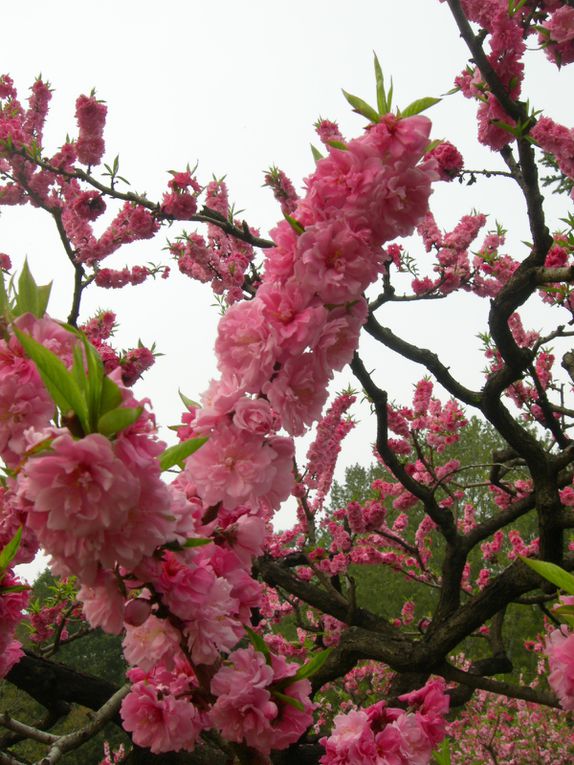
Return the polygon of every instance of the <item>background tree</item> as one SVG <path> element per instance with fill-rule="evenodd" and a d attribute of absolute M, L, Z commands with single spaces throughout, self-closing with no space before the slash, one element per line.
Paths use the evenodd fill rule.
<path fill-rule="evenodd" d="M 136 763 L 157 754 L 164 761 L 315 762 L 340 763 L 394 756 L 401 763 L 429 761 L 443 734 L 446 709 L 467 703 L 477 689 L 555 708 L 572 704 L 566 656 L 551 675 L 554 691 L 511 676 L 516 651 L 509 648 L 509 623 L 518 609 L 551 605 L 556 593 L 519 558 L 538 557 L 570 569 L 574 495 L 567 385 L 553 371 L 556 352 L 571 377 L 573 219 L 566 217 L 552 234 L 547 226 L 538 168 L 541 148 L 562 192 L 571 190 L 572 131 L 533 111 L 521 93 L 525 43 L 541 33 L 546 53 L 558 66 L 570 62 L 574 25 L 567 3 L 447 2 L 472 59 L 455 83 L 465 96 L 478 102 L 479 140 L 499 154 L 502 166 L 467 171 L 454 145 L 430 139 L 430 122 L 419 114 L 437 101 L 425 98 L 397 110 L 376 59 L 376 107 L 349 93 L 346 100 L 369 123 L 362 137 L 347 141 L 334 123 L 321 119 L 316 127 L 324 149 L 300 199 L 283 172 L 274 167 L 267 176 L 285 217 L 267 240 L 233 213 L 221 180 L 202 187 L 189 167 L 173 174 L 160 202 L 121 188 L 117 161 L 96 176 L 104 151 L 105 106 L 91 94 L 76 101 L 77 138 L 51 157 L 42 147 L 42 130 L 50 94 L 45 82 L 35 82 L 28 110 L 21 106 L 10 78 L 2 78 L 2 202 L 37 206 L 50 213 L 74 270 L 75 284 L 67 329 L 45 316 L 50 287 L 36 285 L 27 267 L 4 290 L 2 457 L 5 463 L 2 538 L 3 674 L 60 718 L 71 701 L 100 710 L 78 736 L 49 735 L 4 716 L 5 727 L 48 745 L 51 763 L 119 713 L 136 746 L 129 756 Z M 154 347 L 117 351 L 112 342 L 115 316 L 102 312 L 80 325 L 81 298 L 89 286 L 120 287 L 166 273 L 164 265 L 108 269 L 101 262 L 123 245 L 149 238 L 178 220 L 206 225 L 206 236 L 184 231 L 168 247 L 183 274 L 210 284 L 226 303 L 215 348 L 220 374 L 198 404 L 186 398 L 177 447 L 165 449 L 156 437 L 153 415 L 129 388 L 154 361 Z M 9 566 L 33 555 L 39 543 L 52 557 L 55 572 L 77 576 L 86 620 L 115 634 L 124 630 L 131 688 L 114 686 L 29 654 L 22 658 L 12 634 L 27 598 Z M 458 292 L 490 299 L 483 341 L 487 367 L 481 386 L 458 379 L 439 355 L 382 323 L 392 304 L 432 306 Z M 320 418 L 333 372 L 348 363 L 372 408 L 376 458 L 386 469 L 370 483 L 372 494 L 354 498 L 329 515 L 324 508 L 340 443 L 350 430 L 351 394 L 341 394 L 321 419 L 305 464 L 293 466 L 293 441 Z M 478 240 L 486 215 L 471 211 L 450 231 L 442 231 L 428 207 L 431 183 L 460 179 L 472 183 L 501 174 L 524 202 L 531 236 L 521 257 L 504 253 L 505 232 L 498 224 Z M 371 340 L 422 368 L 411 402 L 389 403 L 381 371 L 367 362 L 358 342 L 362 327 Z M 405 577 L 412 583 L 405 603 L 371 601 L 356 579 L 357 565 L 385 583 Z M 536 299 L 563 318 L 539 332 L 524 326 L 519 309 Z M 286 532 L 273 534 L 269 518 L 289 493 L 297 498 L 298 523 Z M 347 685 L 367 709 L 329 718 L 337 681 Z M 386 701 L 375 703 L 356 681 L 365 666 L 379 668 Z M 471 412 L 490 423 L 494 444 L 477 463 L 477 449 L 452 450 L 465 431 L 485 442 L 491 437 Z M 107 228 L 98 234 L 92 225 L 108 203 L 121 205 Z M 417 229 L 421 258 L 392 241 Z M 468 662 L 459 654 L 478 633 L 484 641 Z M 62 609 L 57 607 L 50 639 L 62 643 Z M 314 722 L 311 697 L 323 692 L 326 706 Z M 259 267 L 254 248 L 266 250 L 264 268 Z M 71 603 L 69 643 L 74 635 L 75 604 Z M 178 474 L 170 484 L 159 476 L 172 468 Z"/>

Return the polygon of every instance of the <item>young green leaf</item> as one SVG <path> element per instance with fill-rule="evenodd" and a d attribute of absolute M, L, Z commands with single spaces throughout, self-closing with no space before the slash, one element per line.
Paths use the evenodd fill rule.
<path fill-rule="evenodd" d="M 80 346 L 76 344 L 73 349 L 73 363 L 71 372 L 73 377 L 82 393 L 86 394 L 87 382 L 84 367 L 84 361 L 82 351 Z"/>
<path fill-rule="evenodd" d="M 360 114 L 366 118 L 371 122 L 378 123 L 380 119 L 380 117 L 377 111 L 362 99 L 343 90 L 344 96 L 355 112 Z"/>
<path fill-rule="evenodd" d="M 186 540 L 182 545 L 183 548 L 191 548 L 208 545 L 212 543 L 212 539 L 203 538 L 197 537 L 199 538 L 191 538 Z"/>
<path fill-rule="evenodd" d="M 29 312 L 38 317 L 38 288 L 30 270 L 26 259 L 22 268 L 18 282 L 18 287 L 16 305 L 16 310 L 19 315 Z"/>
<path fill-rule="evenodd" d="M 341 141 L 335 140 L 331 140 L 327 142 L 329 146 L 343 151 L 347 151 L 348 149 L 347 145 Z"/>
<path fill-rule="evenodd" d="M 190 439 L 168 448 L 160 455 L 159 460 L 162 472 L 176 465 L 180 464 L 189 456 L 199 449 L 208 439 L 204 437 Z"/>
<path fill-rule="evenodd" d="M 118 407 L 107 412 L 99 417 L 97 424 L 97 431 L 108 438 L 120 432 L 135 423 L 143 411 L 143 407 L 132 408 L 124 407 Z"/>
<path fill-rule="evenodd" d="M 42 317 L 45 313 L 48 305 L 52 287 L 52 282 L 45 285 L 39 285 L 37 288 L 37 303 L 38 317 Z"/>
<path fill-rule="evenodd" d="M 562 605 L 553 609 L 553 613 L 570 626 L 574 626 L 574 606 L 570 605 Z"/>
<path fill-rule="evenodd" d="M 44 384 L 57 406 L 63 414 L 68 414 L 72 410 L 77 416 L 86 436 L 90 431 L 86 400 L 72 373 L 68 371 L 62 361 L 53 353 L 31 337 L 14 327 L 14 331 L 27 356 L 35 363 Z"/>
<path fill-rule="evenodd" d="M 2 550 L 0 550 L 0 579 L 16 555 L 20 546 L 22 534 L 22 527 L 19 527 L 15 534 Z"/>
<path fill-rule="evenodd" d="M 307 662 L 300 667 L 293 678 L 293 681 L 312 677 L 322 668 L 332 651 L 332 648 L 327 648 L 314 656 Z"/>
<path fill-rule="evenodd" d="M 264 655 L 268 664 L 270 664 L 271 661 L 269 648 L 263 638 L 257 633 L 250 628 L 246 626 L 245 629 L 250 641 L 253 645 L 255 649 Z"/>
<path fill-rule="evenodd" d="M 36 284 L 28 265 L 27 260 L 25 260 L 18 282 L 18 286 L 15 309 L 17 315 L 21 315 L 28 312 L 40 318 L 44 315 L 48 302 L 51 290 L 52 283 L 40 286 Z"/>
<path fill-rule="evenodd" d="M 384 115 L 390 111 L 390 105 L 387 104 L 387 98 L 385 90 L 384 79 L 380 63 L 376 54 L 374 54 L 374 64 L 376 83 L 377 103 L 379 114 Z"/>
<path fill-rule="evenodd" d="M 569 594 L 574 596 L 574 576 L 558 566 L 550 562 L 528 559 L 520 556 L 522 561 L 528 566 L 541 576 Z"/>
<path fill-rule="evenodd" d="M 9 319 L 10 315 L 10 301 L 4 280 L 4 273 L 0 269 L 0 317 L 7 318 Z"/>
<path fill-rule="evenodd" d="M 102 382 L 102 388 L 100 402 L 100 414 L 102 415 L 111 410 L 119 407 L 122 401 L 122 395 L 119 386 L 114 383 L 109 377 L 105 376 Z"/>
<path fill-rule="evenodd" d="M 284 216 L 287 221 L 298 235 L 301 235 L 305 230 L 304 226 L 291 216 L 285 213 Z"/>
<path fill-rule="evenodd" d="M 324 156 L 312 143 L 311 145 L 311 149 L 314 161 L 317 162 L 322 159 L 324 158 Z"/>
<path fill-rule="evenodd" d="M 23 585 L 14 585 L 6 587 L 0 587 L 0 595 L 16 592 L 20 592 L 27 591 L 31 589 L 29 585 Z"/>
<path fill-rule="evenodd" d="M 270 690 L 272 696 L 278 700 L 303 712 L 305 708 L 302 702 L 298 700 L 271 687 Z"/>
<path fill-rule="evenodd" d="M 86 394 L 90 419 L 90 423 L 93 428 L 97 428 L 97 424 L 101 416 L 110 410 L 102 411 L 102 394 L 105 376 L 105 372 L 102 360 L 99 354 L 83 334 L 82 339 L 86 361 L 87 368 L 86 387 Z"/>
<path fill-rule="evenodd" d="M 184 395 L 181 391 L 178 391 L 181 400 L 188 410 L 191 410 L 196 408 L 199 407 L 199 404 L 193 400 Z"/>
<path fill-rule="evenodd" d="M 451 757 L 450 752 L 449 739 L 445 737 L 438 748 L 434 750 L 432 754 L 436 765 L 451 765 Z"/>
<path fill-rule="evenodd" d="M 441 101 L 441 98 L 430 97 L 426 97 L 414 101 L 400 112 L 400 116 L 404 118 L 418 114 L 426 110 Z"/>

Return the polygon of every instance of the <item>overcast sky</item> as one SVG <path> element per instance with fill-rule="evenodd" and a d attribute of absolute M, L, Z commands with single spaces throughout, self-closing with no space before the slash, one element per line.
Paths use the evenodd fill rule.
<path fill-rule="evenodd" d="M 340 88 L 374 102 L 373 50 L 378 53 L 386 78 L 393 77 L 397 104 L 403 107 L 418 97 L 446 94 L 468 58 L 447 7 L 436 0 L 411 0 L 407 3 L 357 0 L 352 4 L 338 0 L 217 2 L 105 0 L 91 4 L 59 0 L 53 4 L 31 0 L 5 8 L 1 69 L 13 77 L 22 99 L 39 72 L 55 90 L 44 142 L 49 153 L 75 134 L 74 105 L 77 96 L 94 88 L 109 106 L 105 136 L 108 162 L 119 153 L 121 170 L 135 189 L 157 200 L 166 188 L 168 170 L 180 170 L 199 161 L 198 180 L 226 176 L 231 197 L 247 221 L 265 235 L 282 215 L 269 190 L 262 188 L 263 171 L 274 163 L 290 176 L 298 188 L 314 167 L 308 144 L 318 142 L 311 125 L 320 116 L 338 121 L 347 138 L 358 134 L 365 122 L 349 110 Z M 116 342 L 121 348 L 155 341 L 163 355 L 135 390 L 150 397 L 162 425 L 177 423 L 181 409 L 177 389 L 195 399 L 217 373 L 212 352 L 218 315 L 207 285 L 198 285 L 174 271 L 171 279 L 116 291 L 88 290 L 81 319 L 100 307 L 116 310 L 121 326 Z M 439 351 L 467 385 L 479 385 L 482 366 L 475 337 L 488 303 L 462 294 L 447 302 L 393 307 L 380 318 L 408 339 Z M 55 280 L 50 314 L 63 319 L 69 313 L 72 274 L 49 216 L 36 209 L 2 209 L 0 247 L 19 267 L 26 256 L 38 281 Z M 439 225 L 452 228 L 461 216 L 476 207 L 511 230 L 508 252 L 521 256 L 526 252 L 519 242 L 528 238 L 523 207 L 508 180 L 480 182 L 468 190 L 457 183 L 436 190 L 434 207 Z M 434 122 L 433 137 L 450 138 L 464 154 L 467 167 L 501 167 L 497 156 L 475 144 L 475 106 L 459 95 L 449 96 L 427 113 Z M 526 82 L 531 103 L 565 124 L 572 125 L 570 100 L 562 96 L 572 92 L 572 72 L 560 73 L 538 53 Z M 362 347 L 371 368 L 377 367 L 377 381 L 396 399 L 408 404 L 414 382 L 423 374 L 366 343 Z M 167 261 L 162 234 L 152 242 L 127 245 L 104 263 L 110 267 Z M 374 426 L 362 410 L 363 425 L 351 436 L 342 464 L 369 460 Z M 338 390 L 353 378 L 344 372 L 334 384 Z M 564 213 L 564 205 L 553 208 L 556 217 Z M 171 239 L 181 230 L 176 225 L 168 232 Z M 419 244 L 413 242 L 412 255 L 422 252 Z"/>

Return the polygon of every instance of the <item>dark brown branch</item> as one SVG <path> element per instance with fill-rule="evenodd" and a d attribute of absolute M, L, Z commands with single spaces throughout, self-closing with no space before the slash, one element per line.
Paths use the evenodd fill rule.
<path fill-rule="evenodd" d="M 480 40 L 474 33 L 462 9 L 459 0 L 447 0 L 450 9 L 461 35 L 472 55 L 473 60 L 478 67 L 485 81 L 496 98 L 507 113 L 511 117 L 517 122 L 521 122 L 527 119 L 528 115 L 523 105 L 512 100 L 506 90 L 485 54 Z"/>
<path fill-rule="evenodd" d="M 78 704 L 93 710 L 98 709 L 119 689 L 111 683 L 90 675 L 78 672 L 60 664 L 36 656 L 28 652 L 11 670 L 5 678 L 11 683 L 27 693 L 42 705 L 48 709 L 53 706 L 55 700 Z"/>
<path fill-rule="evenodd" d="M 436 354 L 427 349 L 421 348 L 406 341 L 394 334 L 391 329 L 381 326 L 371 313 L 364 328 L 374 338 L 390 349 L 404 357 L 425 367 L 447 391 L 464 403 L 476 407 L 480 407 L 481 399 L 481 394 L 464 387 L 452 376 L 448 368 L 441 362 Z"/>
<path fill-rule="evenodd" d="M 14 152 L 28 161 L 45 170 L 59 176 L 83 181 L 107 196 L 119 200 L 134 203 L 151 211 L 158 219 L 173 220 L 170 216 L 161 213 L 161 206 L 157 203 L 152 202 L 145 196 L 131 192 L 123 193 L 98 181 L 87 172 L 77 169 L 72 172 L 61 168 L 54 167 L 44 160 L 29 155 L 24 147 L 22 150 Z M 207 223 L 217 226 L 227 234 L 258 248 L 268 248 L 276 246 L 273 241 L 254 236 L 250 232 L 246 223 L 241 227 L 237 227 L 222 215 L 204 206 L 201 213 L 195 215 L 188 220 L 195 222 Z"/>
<path fill-rule="evenodd" d="M 448 680 L 456 682 L 476 689 L 480 689 L 513 698 L 522 699 L 535 703 L 555 708 L 561 708 L 558 700 L 554 694 L 545 691 L 524 686 L 520 686 L 492 679 L 462 671 L 448 664 L 444 663 L 432 671 Z"/>

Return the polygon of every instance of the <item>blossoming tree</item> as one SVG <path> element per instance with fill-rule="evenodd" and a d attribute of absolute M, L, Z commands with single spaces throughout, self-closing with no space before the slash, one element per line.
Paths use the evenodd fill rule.
<path fill-rule="evenodd" d="M 43 128 L 52 92 L 39 78 L 25 108 L 9 76 L 0 79 L 0 204 L 39 207 L 52 217 L 76 280 L 66 323 L 47 314 L 50 285 L 37 285 L 26 263 L 13 275 L 9 256 L 1 255 L 0 454 L 4 463 L 0 517 L 0 673 L 60 716 L 69 701 L 98 710 L 86 728 L 61 736 L 3 715 L 4 727 L 47 745 L 44 763 L 53 763 L 116 716 L 132 737 L 131 761 L 202 762 L 426 763 L 443 758 L 448 713 L 481 690 L 553 708 L 574 708 L 573 637 L 561 626 L 548 637 L 551 688 L 492 677 L 512 672 L 505 615 L 512 604 L 548 607 L 557 592 L 520 558 L 535 558 L 573 569 L 568 531 L 574 524 L 573 448 L 568 429 L 574 412 L 566 400 L 569 389 L 554 368 L 556 348 L 561 347 L 563 373 L 574 380 L 572 351 L 574 218 L 547 223 L 538 166 L 549 167 L 558 191 L 573 194 L 574 131 L 529 106 L 522 91 L 526 43 L 536 44 L 557 67 L 574 61 L 574 8 L 561 0 L 447 0 L 455 22 L 471 53 L 471 65 L 456 78 L 456 89 L 478 104 L 478 137 L 504 164 L 481 171 L 467 169 L 453 144 L 433 137 L 425 111 L 437 101 L 426 97 L 398 110 L 376 59 L 376 105 L 346 93 L 349 104 L 368 121 L 360 136 L 347 140 L 332 121 L 317 123 L 322 149 L 300 197 L 281 169 L 266 174 L 284 217 L 266 240 L 231 212 L 224 182 L 201 184 L 190 167 L 173 173 L 161 201 L 125 190 L 117 163 L 103 166 L 106 106 L 91 93 L 76 100 L 77 135 L 53 154 L 43 144 Z M 210 285 L 226 306 L 214 345 L 220 377 L 210 382 L 198 403 L 185 398 L 177 445 L 160 442 L 147 400 L 137 399 L 130 387 L 154 361 L 153 348 L 119 352 L 113 345 L 114 314 L 81 315 L 85 290 L 137 285 L 153 274 L 169 277 L 168 265 L 107 269 L 104 259 L 124 245 L 155 237 L 165 224 L 200 223 L 205 229 L 171 238 L 168 251 L 182 274 Z M 81 610 L 88 625 L 122 636 L 129 684 L 113 687 L 24 652 L 14 632 L 27 611 L 27 590 L 12 571 L 15 564 L 31 560 L 40 548 L 50 556 L 52 572 L 68 580 L 67 600 L 30 616 L 35 641 L 51 652 L 75 637 Z M 391 302 L 442 301 L 458 291 L 491 300 L 484 340 L 487 369 L 479 389 L 457 379 L 433 349 L 419 348 L 380 319 Z M 355 396 L 343 392 L 325 411 L 332 374 L 349 364 L 372 408 L 376 458 L 387 467 L 387 479 L 373 481 L 371 498 L 326 513 L 325 504 L 341 442 L 354 423 L 347 417 Z M 429 206 L 433 185 L 494 174 L 503 175 L 526 209 L 531 241 L 510 256 L 501 225 L 481 235 L 486 215 L 471 211 L 450 231 L 442 231 Z M 355 567 L 376 567 L 434 592 L 430 612 L 415 624 L 415 604 L 408 601 L 397 615 L 364 606 L 356 594 Z M 421 367 L 412 402 L 391 405 L 384 390 L 384 369 L 370 370 L 358 348 L 361 333 Z M 467 409 L 492 423 L 502 446 L 482 465 L 448 458 L 448 449 L 468 423 Z M 364 667 L 382 678 L 378 692 L 335 716 L 326 712 L 342 682 L 350 689 Z M 544 333 L 525 327 L 526 309 L 537 299 L 558 319 Z M 489 650 L 469 664 L 455 661 L 463 640 L 475 634 L 485 635 Z M 297 522 L 288 532 L 273 531 L 273 514 L 292 495 L 297 503 Z M 317 423 L 316 435 L 303 466 L 293 443 Z M 420 270 L 399 240 L 415 233 L 419 236 Z M 115 204 L 118 210 L 99 234 L 96 220 Z M 0 762 L 17 763 L 17 756 L 4 752 Z M 286 619 L 298 630 L 290 640 Z M 451 398 L 440 400 L 437 383 Z"/>

